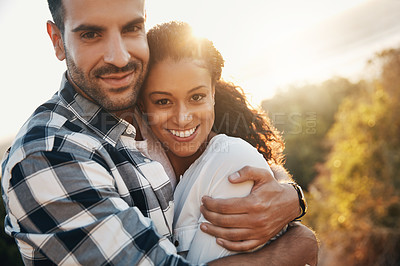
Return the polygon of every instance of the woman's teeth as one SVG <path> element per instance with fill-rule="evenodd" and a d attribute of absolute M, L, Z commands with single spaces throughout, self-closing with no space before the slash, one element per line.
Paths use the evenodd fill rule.
<path fill-rule="evenodd" d="M 194 128 L 193 128 L 189 130 L 180 131 L 176 130 L 169 130 L 173 135 L 179 137 L 184 138 L 189 137 L 196 131 L 196 127 Z"/>

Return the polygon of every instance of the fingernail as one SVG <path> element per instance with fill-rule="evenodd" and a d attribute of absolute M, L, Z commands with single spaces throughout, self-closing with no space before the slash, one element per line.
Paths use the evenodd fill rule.
<path fill-rule="evenodd" d="M 208 228 L 207 227 L 205 224 L 201 224 L 200 227 L 202 231 L 207 231 Z"/>
<path fill-rule="evenodd" d="M 201 200 L 203 204 L 205 203 L 205 199 L 210 197 L 206 196 L 203 196 Z"/>
<path fill-rule="evenodd" d="M 240 176 L 238 172 L 234 172 L 236 173 L 231 174 L 229 177 L 230 180 L 234 181 L 240 178 Z"/>
<path fill-rule="evenodd" d="M 222 240 L 219 238 L 217 240 L 217 244 L 223 247 L 223 243 L 224 244 Z"/>

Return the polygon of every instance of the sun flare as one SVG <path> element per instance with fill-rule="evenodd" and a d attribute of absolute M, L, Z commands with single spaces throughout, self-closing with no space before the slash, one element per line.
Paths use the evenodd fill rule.
<path fill-rule="evenodd" d="M 317 80 L 325 78 L 329 73 L 330 64 L 321 60 L 327 60 L 324 48 L 317 47 L 315 43 L 321 43 L 326 35 L 316 36 L 308 29 L 317 28 L 318 24 L 346 11 L 366 1 L 367 0 L 349 1 L 342 0 L 333 2 L 329 1 L 310 0 L 305 2 L 293 1 L 265 1 L 257 0 L 245 5 L 243 1 L 216 1 L 206 0 L 195 4 L 191 1 L 175 0 L 167 3 L 160 1 L 148 1 L 149 26 L 165 21 L 174 20 L 185 21 L 192 25 L 195 35 L 211 39 L 225 58 L 224 78 L 235 82 L 242 86 L 253 104 L 259 104 L 261 100 L 272 96 L 278 87 L 301 80 Z M 174 10 L 171 12 L 164 12 L 168 7 Z M 196 11 L 195 15 L 190 11 Z M 162 15 L 159 14 L 162 9 Z"/>

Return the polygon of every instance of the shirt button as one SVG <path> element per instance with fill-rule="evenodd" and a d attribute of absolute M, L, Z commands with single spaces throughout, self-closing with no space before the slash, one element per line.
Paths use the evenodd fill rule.
<path fill-rule="evenodd" d="M 130 135 L 133 134 L 137 133 L 136 132 L 136 129 L 131 125 L 129 125 L 126 130 L 125 132 Z"/>
<path fill-rule="evenodd" d="M 175 240 L 174 244 L 177 248 L 179 245 L 179 241 L 177 240 Z"/>

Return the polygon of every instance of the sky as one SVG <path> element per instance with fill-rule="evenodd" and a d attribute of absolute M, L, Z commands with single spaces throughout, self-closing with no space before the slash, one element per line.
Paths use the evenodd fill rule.
<path fill-rule="evenodd" d="M 258 105 L 264 99 L 272 97 L 278 88 L 283 88 L 291 84 L 301 84 L 307 82 L 319 82 L 334 76 L 342 76 L 355 80 L 361 78 L 366 61 L 375 53 L 385 48 L 400 46 L 400 24 L 397 19 L 400 15 L 400 0 L 280 0 L 252 0 L 248 1 L 228 0 L 147 0 L 146 6 L 148 19 L 147 24 L 148 29 L 156 24 L 172 20 L 178 20 L 190 23 L 197 34 L 211 39 L 225 58 L 224 78 L 241 85 L 253 104 Z M 1 127 L 0 139 L 14 136 L 18 130 L 36 107 L 48 99 L 58 90 L 62 73 L 66 70 L 65 63 L 57 60 L 46 32 L 46 21 L 51 19 L 47 6 L 47 1 L 0 0 L 0 87 L 1 91 L 0 114 Z"/>

